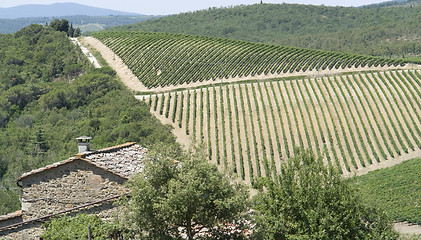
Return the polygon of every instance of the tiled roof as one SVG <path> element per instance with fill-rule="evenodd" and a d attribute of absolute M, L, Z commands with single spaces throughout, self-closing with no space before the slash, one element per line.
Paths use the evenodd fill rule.
<path fill-rule="evenodd" d="M 82 157 L 89 160 L 99 167 L 112 171 L 128 178 L 129 177 L 136 173 L 141 172 L 143 168 L 143 164 L 142 160 L 147 150 L 139 145 L 134 144 L 129 147 L 121 148 L 117 151 L 112 151 L 112 149 L 105 149 L 99 152 L 82 155 Z"/>
<path fill-rule="evenodd" d="M 129 142 L 124 144 L 90 152 L 79 154 L 75 157 L 70 158 L 44 167 L 34 170 L 24 174 L 17 179 L 18 181 L 22 179 L 50 169 L 55 168 L 73 161 L 78 160 L 82 160 L 94 165 L 107 171 L 124 178 L 128 178 L 134 174 L 142 171 L 143 167 L 142 159 L 146 153 L 147 149 L 133 142 Z"/>

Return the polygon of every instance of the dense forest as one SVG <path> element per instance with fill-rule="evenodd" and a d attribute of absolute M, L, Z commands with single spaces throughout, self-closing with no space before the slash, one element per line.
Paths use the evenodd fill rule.
<path fill-rule="evenodd" d="M 94 150 L 130 141 L 135 141 L 142 145 L 150 147 L 158 141 L 167 144 L 174 144 L 175 140 L 170 131 L 170 127 L 162 125 L 159 121 L 152 117 L 146 104 L 139 103 L 127 89 L 117 81 L 114 71 L 107 67 L 100 69 L 93 69 L 79 49 L 69 40 L 64 32 L 56 31 L 52 27 L 37 25 L 31 25 L 14 34 L 0 35 L 0 198 L 0 215 L 19 209 L 21 204 L 18 199 L 19 189 L 14 180 L 23 173 L 67 158 L 77 153 L 77 142 L 73 139 L 84 134 L 93 137 L 92 143 Z"/>
<path fill-rule="evenodd" d="M 420 57 L 421 51 L 421 43 L 420 39 L 421 33 L 421 6 L 356 8 L 348 7 L 335 7 L 289 4 L 258 4 L 247 6 L 238 6 L 226 8 L 212 8 L 204 10 L 179 14 L 130 25 L 111 28 L 113 30 L 133 30 L 159 32 L 184 33 L 228 38 L 233 39 L 282 45 L 344 52 L 348 53 L 398 58 L 407 57 Z"/>

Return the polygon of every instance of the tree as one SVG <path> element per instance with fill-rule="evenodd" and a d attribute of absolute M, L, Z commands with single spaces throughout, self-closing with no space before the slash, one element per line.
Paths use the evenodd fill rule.
<path fill-rule="evenodd" d="M 67 35 L 70 37 L 74 37 L 75 31 L 74 27 L 73 29 L 73 25 L 72 22 L 68 30 Z"/>
<path fill-rule="evenodd" d="M 340 173 L 334 168 L 325 166 L 321 158 L 316 158 L 310 151 L 297 150 L 294 157 L 282 163 L 280 174 L 275 181 L 267 179 L 259 180 L 255 187 L 260 191 L 255 198 L 256 222 L 256 230 L 253 236 L 257 239 L 396 239 L 397 235 L 393 230 L 391 223 L 385 215 L 377 210 L 368 208 L 362 204 L 356 190 L 342 180 Z"/>
<path fill-rule="evenodd" d="M 87 239 L 89 235 L 91 239 L 122 239 L 121 237 L 127 235 L 128 230 L 123 228 L 116 222 L 112 222 L 104 221 L 96 215 L 79 214 L 74 217 L 71 217 L 66 215 L 60 216 L 62 217 L 52 219 L 51 222 L 44 224 L 45 230 L 41 235 L 42 239 L 55 240 Z"/>
<path fill-rule="evenodd" d="M 67 34 L 69 30 L 69 25 L 68 20 L 64 19 L 61 20 L 55 19 L 50 23 L 50 27 L 57 31 L 65 32 Z"/>
<path fill-rule="evenodd" d="M 231 183 L 229 179 L 219 172 L 216 166 L 209 164 L 203 150 L 188 152 L 181 152 L 174 148 L 162 148 L 149 152 L 145 162 L 145 167 L 143 173 L 137 175 L 128 181 L 128 185 L 131 190 L 131 197 L 126 204 L 131 211 L 129 215 L 137 226 L 140 233 L 145 233 L 151 239 L 163 239 L 175 237 L 181 237 L 182 232 L 186 234 L 189 239 L 193 239 L 198 232 L 204 228 L 215 230 L 221 234 L 224 228 L 217 228 L 224 224 L 236 220 L 240 213 L 245 212 L 248 194 L 244 185 L 237 183 Z"/>
<path fill-rule="evenodd" d="M 77 27 L 74 34 L 74 37 L 79 37 L 81 35 L 81 31 L 80 27 Z"/>

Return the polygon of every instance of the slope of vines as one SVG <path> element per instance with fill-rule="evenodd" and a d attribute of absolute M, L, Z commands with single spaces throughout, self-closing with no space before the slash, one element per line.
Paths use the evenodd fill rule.
<path fill-rule="evenodd" d="M 337 166 L 345 173 L 363 169 L 421 149 L 421 105 L 421 72 L 417 70 L 396 70 L 392 71 L 361 73 L 315 78 L 289 79 L 274 79 L 265 81 L 228 84 L 140 96 L 141 99 L 150 104 L 150 108 L 159 118 L 169 120 L 175 128 L 208 146 L 209 152 L 214 163 L 239 174 L 244 180 L 252 182 L 259 176 L 271 176 L 278 171 L 282 160 L 294 155 L 294 147 L 301 146 L 323 155 L 326 164 Z"/>
<path fill-rule="evenodd" d="M 401 65 L 406 64 L 398 60 L 383 59 L 375 57 L 354 55 L 316 50 L 278 46 L 217 38 L 179 34 L 134 32 L 100 32 L 93 35 L 101 41 L 119 56 L 140 81 L 148 88 L 161 87 L 226 78 L 247 77 L 262 75 L 301 72 L 315 70 L 347 69 L 353 67 L 363 67 Z"/>

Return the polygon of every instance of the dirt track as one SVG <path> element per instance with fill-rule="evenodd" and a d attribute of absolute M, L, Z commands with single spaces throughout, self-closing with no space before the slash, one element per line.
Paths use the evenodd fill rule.
<path fill-rule="evenodd" d="M 80 42 L 86 47 L 92 47 L 102 54 L 101 55 L 104 59 L 109 65 L 111 67 L 115 70 L 123 83 L 130 89 L 134 91 L 146 91 L 148 90 L 138 79 L 116 54 L 107 47 L 100 41 L 92 37 L 81 37 Z"/>

